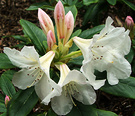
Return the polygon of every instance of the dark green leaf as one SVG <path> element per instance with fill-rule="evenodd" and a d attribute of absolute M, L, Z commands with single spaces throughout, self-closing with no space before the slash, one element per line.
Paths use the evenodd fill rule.
<path fill-rule="evenodd" d="M 129 61 L 127 62 L 131 63 L 134 57 L 134 50 L 135 49 L 131 48 L 129 53 L 127 53 L 129 54 L 124 57 Z"/>
<path fill-rule="evenodd" d="M 3 53 L 0 53 L 0 69 L 4 69 L 15 68 L 14 64 L 13 66 L 7 55 Z"/>
<path fill-rule="evenodd" d="M 7 110 L 5 104 L 4 104 L 0 102 L 0 112 L 6 112 Z"/>
<path fill-rule="evenodd" d="M 84 56 L 80 56 L 78 57 L 70 60 L 72 61 L 68 62 L 76 65 L 82 65 L 82 62 L 84 58 L 82 57 Z"/>
<path fill-rule="evenodd" d="M 0 114 L 0 116 L 7 116 L 7 112 L 2 113 L 4 114 Z"/>
<path fill-rule="evenodd" d="M 0 94 L 0 103 L 4 103 L 3 104 L 5 103 L 5 99 L 4 95 Z"/>
<path fill-rule="evenodd" d="M 88 39 L 92 38 L 93 35 L 100 32 L 104 27 L 104 25 L 100 25 L 95 27 L 94 27 L 90 29 L 84 31 L 78 36 L 82 38 Z"/>
<path fill-rule="evenodd" d="M 0 112 L 6 112 L 5 102 L 5 98 L 4 95 L 0 94 Z"/>
<path fill-rule="evenodd" d="M 82 115 L 78 108 L 77 107 L 73 107 L 73 109 L 69 112 L 70 113 L 65 116 L 82 116 Z"/>
<path fill-rule="evenodd" d="M 46 37 L 42 30 L 39 28 L 34 24 L 28 21 L 21 19 L 20 22 L 26 34 L 28 35 L 35 47 L 38 51 L 40 55 L 44 55 L 46 52 L 45 47 L 44 49 L 43 41 L 47 40 L 46 39 Z"/>
<path fill-rule="evenodd" d="M 34 87 L 31 87 L 31 88 L 21 91 L 17 92 L 14 96 L 9 103 L 8 108 L 8 112 L 9 116 L 25 116 L 30 113 L 30 112 L 33 108 L 37 102 L 38 100 L 38 98 L 34 90 Z"/>
<path fill-rule="evenodd" d="M 79 36 L 82 30 L 80 29 L 77 30 L 72 34 L 70 38 L 77 36 Z M 75 45 L 74 41 L 73 44 L 71 48 L 70 47 L 69 52 L 71 52 L 77 50 L 79 48 Z"/>
<path fill-rule="evenodd" d="M 47 115 L 48 116 L 57 116 L 55 112 L 51 109 L 49 109 Z"/>
<path fill-rule="evenodd" d="M 77 103 L 77 106 L 79 110 L 78 113 L 80 111 L 82 115 L 83 116 L 118 116 L 114 113 L 109 111 L 99 110 L 101 109 L 96 109 L 95 107 L 88 105 L 84 105 L 80 103 Z"/>
<path fill-rule="evenodd" d="M 90 5 L 88 9 L 87 9 L 83 19 L 83 23 L 81 24 L 85 25 L 89 22 L 87 21 L 95 22 L 93 23 L 98 22 L 98 17 L 102 10 L 104 10 L 105 7 L 103 6 L 106 5 L 105 2 L 101 1 L 99 3 Z M 101 15 L 100 16 L 101 18 Z M 97 25 L 97 24 L 96 23 L 96 25 Z"/>
<path fill-rule="evenodd" d="M 28 9 L 25 10 L 37 10 L 39 8 L 44 8 L 45 6 L 49 6 L 47 8 L 51 7 L 49 3 L 50 2 L 38 2 L 40 3 L 36 3 L 32 4 Z"/>
<path fill-rule="evenodd" d="M 70 38 L 77 36 L 79 36 L 82 31 L 83 30 L 79 29 L 77 30 L 72 34 Z"/>
<path fill-rule="evenodd" d="M 12 83 L 9 78 L 12 78 L 10 77 L 8 78 L 9 75 L 3 73 L 1 76 L 0 81 L 0 87 L 4 94 L 9 96 L 12 97 L 16 92 L 14 87 Z"/>
<path fill-rule="evenodd" d="M 16 71 L 14 70 L 9 70 L 5 71 L 2 75 L 3 75 L 9 79 L 10 80 L 12 80 L 13 76 L 14 75 Z"/>
<path fill-rule="evenodd" d="M 133 77 L 129 77 L 128 79 L 124 79 L 120 80 L 118 84 L 116 85 L 109 85 L 107 82 L 101 89 L 101 90 L 110 94 L 114 94 L 113 95 L 125 97 L 135 99 L 135 78 Z"/>
<path fill-rule="evenodd" d="M 11 37 L 15 38 L 17 40 L 25 42 L 27 41 L 25 37 L 18 35 L 12 35 Z"/>
<path fill-rule="evenodd" d="M 135 5 L 133 4 L 127 0 L 122 0 L 124 3 L 128 5 L 131 9 L 135 10 Z"/>
<path fill-rule="evenodd" d="M 108 3 L 112 5 L 115 5 L 117 1 L 118 0 L 107 0 Z"/>
<path fill-rule="evenodd" d="M 74 17 L 74 22 L 75 22 L 77 14 L 77 9 L 75 5 L 71 6 L 66 6 L 65 9 L 65 14 L 66 14 L 70 11 L 71 11 Z"/>
<path fill-rule="evenodd" d="M 96 3 L 100 0 L 83 0 L 83 4 L 85 5 L 89 5 L 93 3 Z"/>

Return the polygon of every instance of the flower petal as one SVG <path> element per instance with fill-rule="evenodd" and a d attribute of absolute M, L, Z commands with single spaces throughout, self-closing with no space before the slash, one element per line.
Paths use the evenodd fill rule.
<path fill-rule="evenodd" d="M 93 104 L 96 100 L 96 94 L 94 90 L 93 89 L 90 84 L 87 83 L 86 85 L 86 83 L 82 84 L 80 84 L 76 83 L 76 85 L 75 83 L 77 90 L 80 92 L 76 94 L 73 94 L 73 97 L 77 100 L 81 102 L 86 105 L 88 105 Z"/>
<path fill-rule="evenodd" d="M 13 49 L 11 49 L 7 47 L 4 48 L 4 53 L 8 56 L 10 60 L 13 64 L 14 65 L 21 68 L 25 68 L 30 67 L 34 65 L 38 64 L 39 60 L 37 59 L 39 59 L 39 55 L 38 54 L 34 48 L 33 46 L 27 47 L 28 46 L 24 46 L 22 50 L 20 51 Z"/>
<path fill-rule="evenodd" d="M 52 108 L 56 114 L 57 113 L 59 115 L 64 115 L 68 114 L 71 110 L 73 106 L 72 102 L 69 96 L 66 97 L 62 92 L 61 96 L 58 96 L 57 98 L 57 96 L 52 99 L 51 104 Z"/>
<path fill-rule="evenodd" d="M 95 65 L 90 62 L 89 62 L 85 64 L 81 67 L 82 74 L 83 73 L 88 80 L 88 81 L 94 88 L 96 90 L 103 86 L 105 83 L 105 79 L 103 80 L 96 80 L 96 76 L 94 74 L 94 66 L 91 65 Z"/>
<path fill-rule="evenodd" d="M 35 86 L 35 90 L 37 94 L 42 101 L 43 104 L 44 102 L 45 106 L 46 104 L 47 106 L 50 101 L 50 99 L 54 97 L 54 96 L 58 96 L 61 95 L 61 91 L 62 91 L 60 87 L 59 88 L 59 84 L 58 86 L 55 82 L 52 81 L 54 80 L 50 81 L 51 80 L 47 77 L 48 76 L 44 74 L 44 75 L 40 81 Z"/>
<path fill-rule="evenodd" d="M 40 57 L 39 62 L 40 60 L 40 65 L 41 69 L 45 72 L 48 77 L 50 77 L 49 71 L 50 67 L 50 65 L 55 55 L 55 52 L 51 51 L 50 51 L 48 52 L 44 55 L 45 56 Z"/>
<path fill-rule="evenodd" d="M 66 64 L 62 64 L 61 66 L 60 64 L 60 79 L 58 83 L 61 87 L 65 79 L 70 71 L 70 70 Z"/>
<path fill-rule="evenodd" d="M 41 27 L 45 34 L 46 36 L 47 34 L 50 29 L 53 33 L 54 35 L 54 28 L 52 20 L 50 18 L 42 9 L 38 8 L 38 17 Z"/>
<path fill-rule="evenodd" d="M 69 72 L 67 76 L 63 82 L 62 86 L 63 86 L 71 82 L 72 81 L 76 82 L 77 83 L 86 83 L 86 79 L 82 73 L 76 70 L 73 70 Z"/>
<path fill-rule="evenodd" d="M 131 73 L 131 66 L 128 61 L 124 58 L 123 58 L 114 59 L 117 61 L 114 61 L 113 66 L 110 66 L 110 68 L 108 68 L 107 73 L 107 78 L 110 85 L 113 85 L 118 84 L 118 79 L 125 79 L 129 77 Z"/>
<path fill-rule="evenodd" d="M 91 60 L 92 56 L 92 54 L 89 48 L 90 47 L 92 43 L 92 39 L 83 39 L 79 37 L 74 37 L 73 41 L 75 42 L 75 43 L 79 48 L 82 52 L 84 59 L 83 63 L 85 63 Z"/>
<path fill-rule="evenodd" d="M 16 87 L 17 87 L 21 89 L 25 89 L 34 85 L 40 80 L 41 77 L 42 79 L 43 73 L 44 72 L 40 72 L 40 70 L 33 68 L 29 69 L 23 69 L 18 72 L 17 71 L 13 77 L 12 82 Z"/>

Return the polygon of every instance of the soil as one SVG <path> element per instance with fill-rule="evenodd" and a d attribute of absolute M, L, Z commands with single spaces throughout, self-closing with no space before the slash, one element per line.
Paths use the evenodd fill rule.
<path fill-rule="evenodd" d="M 2 38 L 3 36 L 16 35 L 23 35 L 22 31 L 22 27 L 20 25 L 19 20 L 21 19 L 25 19 L 39 26 L 39 24 L 37 16 L 37 10 L 35 11 L 28 11 L 26 10 L 31 4 L 37 2 L 42 1 L 44 0 L 4 0 L 0 0 L 0 53 L 4 52 L 3 51 L 3 47 L 8 46 L 6 47 L 11 47 L 16 45 L 20 42 L 11 37 L 8 37 Z M 120 116 L 132 116 L 135 111 L 135 102 L 133 99 L 118 97 L 105 93 L 99 90 L 97 93 L 98 94 L 97 101 L 96 103 L 99 109 L 101 109 L 115 112 L 116 113 Z M 108 14 L 113 17 L 114 20 L 115 18 L 115 24 L 118 25 L 118 21 L 120 16 L 122 17 L 121 20 L 124 20 L 125 16 L 127 16 L 127 14 L 131 15 L 134 13 L 129 10 L 127 11 L 129 12 L 124 13 L 125 9 L 124 8 L 119 10 L 119 6 L 114 6 L 116 7 L 110 6 L 110 8 Z M 80 14 L 79 13 L 76 20 L 80 23 L 77 23 L 76 26 L 81 26 L 82 19 Z M 53 17 L 53 13 L 50 11 L 46 10 L 47 14 L 48 12 L 50 16 Z M 114 14 L 114 11 L 117 11 L 118 9 L 121 13 L 118 14 L 118 12 Z M 3 71 L 5 70 L 0 70 L 0 75 Z M 103 20 L 102 20 L 101 23 L 105 21 Z"/>

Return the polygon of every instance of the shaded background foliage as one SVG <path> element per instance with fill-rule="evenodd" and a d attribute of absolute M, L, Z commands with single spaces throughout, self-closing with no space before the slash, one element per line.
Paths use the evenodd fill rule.
<path fill-rule="evenodd" d="M 0 53 L 2 53 L 5 46 L 12 47 L 17 47 L 21 48 L 25 45 L 32 45 L 32 38 L 36 38 L 30 36 L 28 32 L 30 29 L 25 31 L 27 25 L 30 28 L 28 20 L 33 23 L 39 27 L 39 23 L 37 17 L 37 8 L 41 8 L 45 10 L 53 20 L 53 11 L 56 1 L 54 0 L 1 0 L 0 3 Z M 76 19 L 74 33 L 75 34 L 71 36 L 77 35 L 84 38 L 90 38 L 96 33 L 100 31 L 103 27 L 103 25 L 99 25 L 104 23 L 106 18 L 110 15 L 114 20 L 114 26 L 124 26 L 124 23 L 126 16 L 132 16 L 135 22 L 135 17 L 134 13 L 135 9 L 135 0 L 72 0 L 64 0 L 63 3 L 65 7 L 66 12 L 71 9 Z M 48 106 L 41 105 L 37 97 L 33 88 L 28 89 L 23 91 L 16 88 L 15 89 L 11 82 L 13 75 L 18 69 L 13 66 L 8 59 L 3 53 L 0 57 L 1 61 L 0 60 L 1 65 L 6 69 L 1 68 L 0 73 L 1 77 L 0 78 L 0 112 L 4 112 L 1 116 L 7 115 L 7 112 L 11 116 L 19 115 L 20 116 L 40 116 L 44 115 L 44 109 L 48 112 L 47 116 L 57 116 Z M 77 102 L 77 107 L 74 107 L 72 111 L 67 115 L 71 116 L 74 115 L 85 116 L 91 112 L 91 116 L 99 115 L 108 116 L 115 116 L 114 111 L 117 115 L 124 116 L 133 116 L 135 111 L 135 100 L 134 102 L 135 96 L 135 79 L 131 77 L 132 83 L 127 83 L 128 80 L 121 80 L 119 85 L 117 85 L 112 88 L 107 84 L 99 90 L 97 92 L 97 96 L 96 107 L 99 109 L 89 106 L 84 106 Z M 135 73 L 134 46 L 135 44 L 133 43 L 132 51 L 131 51 L 129 56 L 126 56 L 132 65 L 132 74 L 131 76 L 135 77 Z M 75 59 L 68 64 L 73 69 L 72 63 L 79 68 L 81 64 L 82 56 L 77 59 Z M 13 98 L 9 103 L 7 108 L 5 107 L 4 102 L 4 98 L 6 94 Z M 130 92 L 130 97 L 129 94 L 125 92 L 123 96 L 122 89 L 118 89 L 118 86 L 122 87 L 122 86 Z M 37 48 L 43 54 L 46 47 L 46 43 L 45 42 L 43 49 Z M 74 44 L 71 51 L 77 49 Z M 4 66 L 4 62 L 8 63 L 8 67 Z M 12 67 L 15 71 L 7 69 Z M 101 75 L 98 71 L 96 76 L 100 75 L 99 79 Z M 113 112 L 104 112 L 101 110 L 111 111 Z M 76 64 L 75 60 L 79 60 Z M 19 109 L 15 109 L 17 105 Z M 52 76 L 57 75 L 53 73 Z M 20 114 L 16 114 L 17 111 Z M 23 31 L 22 27 L 25 28 Z M 20 21 L 20 19 L 24 19 Z"/>

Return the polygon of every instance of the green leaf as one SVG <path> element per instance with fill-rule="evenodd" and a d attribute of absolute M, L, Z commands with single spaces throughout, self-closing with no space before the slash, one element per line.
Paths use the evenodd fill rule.
<path fill-rule="evenodd" d="M 9 96 L 12 97 L 16 92 L 14 87 L 12 83 L 9 78 L 11 78 L 10 76 L 8 79 L 9 74 L 8 76 L 6 72 L 6 74 L 3 73 L 1 76 L 0 81 L 0 87 L 4 94 Z"/>
<path fill-rule="evenodd" d="M 15 68 L 14 64 L 13 66 L 7 55 L 3 53 L 0 53 L 0 69 L 4 69 Z"/>
<path fill-rule="evenodd" d="M 0 114 L 0 116 L 7 116 L 7 112 L 2 113 L 4 114 Z"/>
<path fill-rule="evenodd" d="M 25 10 L 37 10 L 39 8 L 44 8 L 52 10 L 54 10 L 54 6 L 53 8 L 49 3 L 50 2 L 38 2 L 40 3 L 36 3 L 32 4 L 28 9 Z"/>
<path fill-rule="evenodd" d="M 79 29 L 77 30 L 72 34 L 70 38 L 77 36 L 79 36 L 82 31 L 83 30 Z M 73 43 L 73 44 L 71 48 L 70 47 L 69 52 L 71 52 L 77 50 L 78 48 L 74 42 Z"/>
<path fill-rule="evenodd" d="M 75 22 L 77 14 L 77 9 L 75 5 L 71 6 L 66 6 L 65 9 L 65 14 L 66 14 L 70 11 L 71 11 L 74 17 L 74 22 Z"/>
<path fill-rule="evenodd" d="M 135 49 L 131 48 L 129 53 L 127 53 L 129 54 L 124 57 L 128 60 L 129 64 L 130 63 L 133 61 L 134 55 L 134 50 Z"/>
<path fill-rule="evenodd" d="M 5 99 L 4 95 L 0 94 L 0 112 L 6 112 L 7 110 L 5 106 Z"/>
<path fill-rule="evenodd" d="M 112 5 L 115 5 L 117 1 L 118 0 L 107 0 L 108 3 Z"/>
<path fill-rule="evenodd" d="M 31 88 L 17 92 L 14 96 L 9 103 L 7 109 L 8 107 L 8 115 L 11 116 L 24 116 L 28 115 L 36 104 L 38 100 L 38 98 L 34 90 L 34 87 L 31 87 Z"/>
<path fill-rule="evenodd" d="M 93 3 L 96 3 L 100 0 L 83 0 L 83 4 L 85 5 L 89 5 Z"/>
<path fill-rule="evenodd" d="M 0 112 L 6 112 L 7 110 L 5 104 L 4 104 L 0 102 Z"/>
<path fill-rule="evenodd" d="M 79 36 L 81 34 L 82 30 L 80 29 L 77 30 L 73 33 L 72 34 L 70 38 L 77 36 Z"/>
<path fill-rule="evenodd" d="M 3 75 L 9 79 L 11 81 L 13 77 L 13 75 L 14 75 L 16 71 L 14 70 L 9 70 L 5 71 L 2 75 Z"/>
<path fill-rule="evenodd" d="M 82 103 L 78 103 L 77 101 L 77 106 L 79 110 L 78 113 L 80 111 L 82 116 L 118 116 L 114 113 L 109 111 L 105 111 L 103 110 L 97 109 L 94 107 L 90 105 L 83 105 Z"/>
<path fill-rule="evenodd" d="M 69 63 L 77 65 L 82 65 L 82 62 L 84 58 L 82 57 L 84 56 L 81 56 L 77 57 L 73 59 L 71 59 L 71 61 Z"/>
<path fill-rule="evenodd" d="M 105 92 L 113 95 L 125 97 L 135 99 L 135 78 L 134 77 L 130 77 L 127 79 L 121 79 L 117 85 L 110 85 L 107 83 L 100 89 Z"/>
<path fill-rule="evenodd" d="M 84 31 L 78 36 L 82 38 L 88 39 L 92 38 L 93 35 L 100 32 L 104 27 L 104 25 L 100 25 L 95 27 L 94 27 L 90 29 Z"/>
<path fill-rule="evenodd" d="M 133 4 L 127 0 L 122 0 L 124 3 L 128 5 L 131 9 L 135 10 L 135 5 Z"/>
<path fill-rule="evenodd" d="M 47 115 L 45 116 L 57 116 L 57 114 L 51 109 L 49 109 Z"/>
<path fill-rule="evenodd" d="M 0 94 L 0 103 L 4 103 L 3 104 L 5 103 L 5 99 L 4 95 Z"/>
<path fill-rule="evenodd" d="M 100 11 L 103 11 L 105 7 L 104 8 L 105 4 L 107 6 L 104 1 L 100 1 L 99 3 L 95 4 L 91 4 L 86 11 L 85 15 L 84 16 L 82 24 L 85 25 L 87 25 L 88 21 L 90 21 L 96 23 L 96 25 L 97 25 L 99 17 L 100 16 L 101 18 L 101 15 L 98 15 L 102 12 Z"/>
<path fill-rule="evenodd" d="M 26 34 L 28 35 L 35 47 L 38 51 L 40 55 L 44 55 L 46 52 L 45 47 L 44 49 L 43 41 L 47 40 L 45 35 L 43 31 L 34 24 L 28 21 L 22 19 L 21 18 L 20 23 L 22 26 Z"/>

